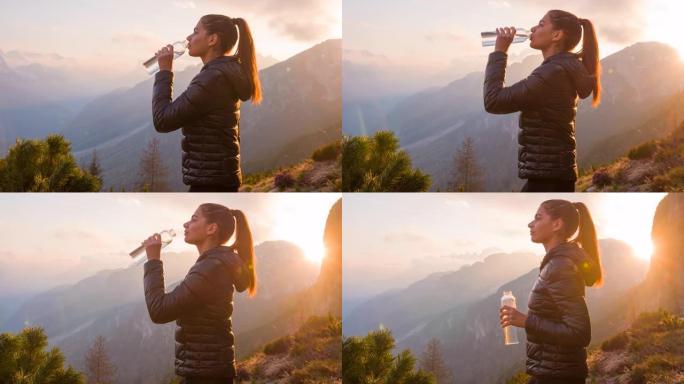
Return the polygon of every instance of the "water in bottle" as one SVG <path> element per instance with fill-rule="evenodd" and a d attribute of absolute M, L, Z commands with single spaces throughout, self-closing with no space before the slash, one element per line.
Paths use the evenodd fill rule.
<path fill-rule="evenodd" d="M 519 344 L 519 342 L 516 328 L 512 326 L 508 326 L 503 328 L 504 338 L 504 344 L 507 345 Z M 516 300 L 514 296 L 511 291 L 504 291 L 503 295 L 501 299 L 501 307 L 506 306 L 516 308 Z"/>
<path fill-rule="evenodd" d="M 161 237 L 161 247 L 162 249 L 169 245 L 172 241 L 176 234 L 176 233 L 173 229 L 169 229 L 159 232 L 159 234 Z M 145 259 L 146 256 L 144 252 L 146 248 L 142 244 L 128 254 L 133 258 L 133 264 L 137 264 L 141 261 Z"/>
<path fill-rule="evenodd" d="M 481 32 L 482 44 L 483 47 L 495 46 L 497 35 L 495 31 L 489 31 L 487 32 Z M 516 34 L 513 43 L 522 43 L 528 40 L 531 34 L 531 31 L 521 28 L 516 28 Z"/>
<path fill-rule="evenodd" d="M 154 74 L 159 71 L 159 64 L 156 55 L 142 63 L 144 67 L 150 75 Z M 173 59 L 174 60 L 181 56 L 186 52 L 189 41 L 178 41 L 174 43 L 172 43 L 174 52 Z"/>

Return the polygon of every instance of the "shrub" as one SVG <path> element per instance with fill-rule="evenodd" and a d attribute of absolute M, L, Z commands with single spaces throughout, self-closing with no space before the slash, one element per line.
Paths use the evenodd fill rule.
<path fill-rule="evenodd" d="M 602 343 L 601 348 L 604 351 L 611 351 L 620 350 L 626 348 L 629 342 L 629 337 L 626 332 L 622 332 L 607 340 Z"/>
<path fill-rule="evenodd" d="M 274 183 L 275 187 L 282 191 L 295 185 L 295 180 L 291 174 L 287 171 L 283 171 L 275 176 Z"/>
<path fill-rule="evenodd" d="M 267 344 L 263 350 L 265 354 L 270 355 L 280 354 L 288 352 L 293 344 L 293 339 L 289 336 L 285 336 Z"/>
<path fill-rule="evenodd" d="M 607 169 L 601 169 L 596 171 L 592 177 L 592 184 L 600 188 L 602 188 L 608 185 L 612 184 L 613 180 Z"/>
<path fill-rule="evenodd" d="M 657 149 L 657 144 L 653 141 L 651 141 L 640 145 L 630 150 L 628 154 L 628 158 L 633 160 L 644 159 L 649 158 L 653 156 Z"/>
<path fill-rule="evenodd" d="M 328 161 L 332 161 L 337 159 L 341 152 L 341 144 L 340 140 L 335 142 L 331 143 L 320 148 L 314 151 L 311 157 L 314 161 L 319 162 Z"/>

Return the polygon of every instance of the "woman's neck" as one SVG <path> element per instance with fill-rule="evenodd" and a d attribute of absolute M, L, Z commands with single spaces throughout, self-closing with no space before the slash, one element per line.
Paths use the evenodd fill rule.
<path fill-rule="evenodd" d="M 561 244 L 566 242 L 566 240 L 557 238 L 553 238 L 553 239 L 543 243 L 546 253 L 547 253 L 552 249 Z"/>
<path fill-rule="evenodd" d="M 554 44 L 549 47 L 542 50 L 542 52 L 544 60 L 545 60 L 552 56 L 562 52 L 564 52 Z"/>
<path fill-rule="evenodd" d="M 196 244 L 196 246 L 198 250 L 200 255 L 204 254 L 207 251 L 217 247 L 220 246 L 220 245 L 209 239 L 206 240 L 206 241 L 200 244 Z"/>
<path fill-rule="evenodd" d="M 216 58 L 217 58 L 223 55 L 221 55 L 214 53 L 216 52 L 210 51 L 206 53 L 207 54 L 201 56 L 202 61 L 204 65 Z"/>

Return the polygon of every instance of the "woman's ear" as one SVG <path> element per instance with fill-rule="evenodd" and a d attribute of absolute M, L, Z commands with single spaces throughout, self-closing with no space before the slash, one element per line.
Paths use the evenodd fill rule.
<path fill-rule="evenodd" d="M 206 232 L 207 236 L 211 236 L 217 234 L 218 230 L 218 224 L 214 223 L 210 223 L 206 228 Z"/>
<path fill-rule="evenodd" d="M 212 33 L 214 34 L 209 35 L 208 43 L 209 47 L 213 47 L 217 45 L 218 43 L 218 36 L 216 33 Z"/>
<path fill-rule="evenodd" d="M 552 222 L 552 229 L 554 233 L 560 233 L 562 232 L 564 223 L 563 223 L 562 219 L 558 218 L 559 219 L 554 219 Z"/>
<path fill-rule="evenodd" d="M 551 41 L 556 43 L 560 43 L 563 40 L 564 36 L 564 31 L 560 29 L 552 31 Z"/>

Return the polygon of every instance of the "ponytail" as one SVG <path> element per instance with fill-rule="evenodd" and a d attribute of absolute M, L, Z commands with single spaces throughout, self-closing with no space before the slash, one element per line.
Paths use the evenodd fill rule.
<path fill-rule="evenodd" d="M 258 105 L 262 99 L 261 87 L 258 72 L 254 43 L 251 31 L 246 21 L 241 18 L 234 18 L 233 20 L 237 27 L 239 32 L 239 40 L 236 55 L 239 59 L 245 73 L 247 73 L 252 87 L 252 93 L 251 102 Z"/>
<path fill-rule="evenodd" d="M 247 74 L 251 87 L 251 102 L 258 105 L 262 99 L 262 94 L 258 71 L 255 48 L 251 31 L 246 21 L 241 18 L 230 18 L 224 15 L 210 14 L 202 17 L 200 21 L 210 34 L 217 34 L 219 37 L 219 54 L 225 54 L 231 51 L 237 42 L 237 50 L 235 55 L 239 60 L 241 66 L 245 74 Z"/>
<path fill-rule="evenodd" d="M 236 225 L 235 232 L 236 239 L 232 247 L 247 267 L 249 271 L 250 280 L 248 290 L 250 296 L 254 296 L 256 293 L 257 284 L 256 280 L 255 261 L 255 257 L 252 234 L 245 214 L 239 210 L 231 210 L 234 217 Z"/>
<path fill-rule="evenodd" d="M 581 247 L 588 255 L 596 267 L 596 279 L 593 286 L 601 286 L 603 283 L 603 277 L 602 266 L 598 246 L 598 242 L 595 227 L 589 211 L 585 204 L 580 202 L 571 203 L 579 214 L 578 227 L 578 233 L 573 242 L 581 246 Z"/>
<path fill-rule="evenodd" d="M 547 200 L 541 204 L 545 211 L 554 219 L 561 219 L 563 223 L 563 235 L 565 239 L 569 239 L 577 232 L 577 236 L 568 242 L 574 243 L 583 249 L 593 263 L 585 267 L 592 268 L 586 272 L 592 277 L 587 281 L 587 285 L 594 286 L 600 286 L 603 282 L 603 270 L 601 262 L 595 226 L 590 213 L 586 205 L 580 202 L 571 203 L 565 200 L 555 199 L 557 200 Z"/>
<path fill-rule="evenodd" d="M 565 37 L 563 44 L 563 49 L 569 52 L 575 49 L 582 39 L 582 47 L 578 55 L 580 59 L 590 76 L 594 78 L 592 107 L 596 108 L 600 104 L 601 98 L 601 69 L 599 53 L 598 41 L 593 24 L 589 19 L 582 19 L 569 12 L 560 10 L 552 10 L 547 13 L 555 29 L 564 31 Z"/>
<path fill-rule="evenodd" d="M 598 42 L 594 27 L 591 21 L 587 19 L 579 19 L 579 22 L 583 30 L 583 37 L 582 48 L 579 54 L 583 64 L 591 76 L 595 78 L 593 93 L 593 100 L 592 105 L 595 109 L 600 104 L 602 87 L 601 86 L 601 66 L 600 62 Z"/>
<path fill-rule="evenodd" d="M 257 287 L 255 263 L 255 255 L 251 230 L 245 214 L 239 210 L 232 210 L 222 205 L 213 203 L 201 204 L 199 208 L 206 219 L 208 223 L 214 223 L 218 226 L 217 239 L 220 244 L 226 244 L 235 233 L 235 243 L 230 247 L 232 251 L 236 252 L 249 271 L 249 278 L 248 291 L 250 296 L 255 296 Z"/>

